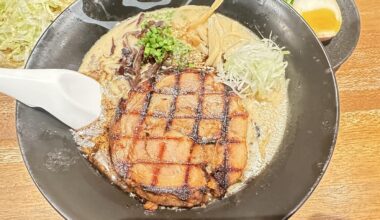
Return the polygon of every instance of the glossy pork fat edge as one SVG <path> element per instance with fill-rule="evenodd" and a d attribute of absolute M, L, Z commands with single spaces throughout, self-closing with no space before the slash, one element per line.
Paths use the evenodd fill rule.
<path fill-rule="evenodd" d="M 102 85 L 104 90 L 103 103 L 103 115 L 99 120 L 90 127 L 74 133 L 74 137 L 84 153 L 91 163 L 114 183 L 124 190 L 129 192 L 133 191 L 130 183 L 129 185 L 121 178 L 119 173 L 113 169 L 109 153 L 110 141 L 108 132 L 116 113 L 121 98 L 128 99 L 130 88 L 128 83 L 124 77 L 115 74 L 115 69 L 119 66 L 118 61 L 121 57 L 120 53 L 116 52 L 111 55 L 110 48 L 114 47 L 113 51 L 119 51 L 122 49 L 121 36 L 133 27 L 129 25 L 133 19 L 137 19 L 137 16 L 121 23 L 100 39 L 90 50 L 83 61 L 80 71 L 81 72 L 98 80 Z M 274 95 L 275 98 L 269 102 L 258 101 L 253 98 L 245 98 L 240 101 L 248 115 L 247 122 L 246 144 L 248 153 L 247 163 L 238 182 L 227 188 L 227 195 L 231 194 L 241 189 L 246 184 L 247 180 L 259 174 L 272 159 L 276 152 L 281 142 L 284 133 L 288 109 L 287 94 L 287 87 L 285 79 L 282 88 Z M 182 199 L 178 204 L 166 204 L 175 206 L 190 207 L 193 205 L 206 203 L 212 196 L 203 197 L 199 196 L 190 202 L 184 203 Z M 176 201 L 181 195 L 172 196 Z M 191 140 L 184 139 L 184 143 Z M 141 194 L 147 193 L 144 190 Z"/>

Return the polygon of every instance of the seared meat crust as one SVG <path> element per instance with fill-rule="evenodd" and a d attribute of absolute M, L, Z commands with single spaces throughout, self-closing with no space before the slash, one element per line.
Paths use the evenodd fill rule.
<path fill-rule="evenodd" d="M 199 70 L 189 69 L 181 72 L 171 71 L 158 78 L 153 78 L 140 84 L 129 92 L 128 98 L 121 100 L 114 124 L 110 128 L 110 154 L 113 167 L 120 178 L 128 185 L 128 189 L 151 203 L 167 206 L 190 207 L 205 204 L 210 197 L 220 198 L 224 195 L 228 187 L 237 182 L 241 177 L 247 162 L 247 154 L 246 135 L 248 116 L 239 98 L 230 91 L 228 87 L 216 82 L 214 74 Z"/>

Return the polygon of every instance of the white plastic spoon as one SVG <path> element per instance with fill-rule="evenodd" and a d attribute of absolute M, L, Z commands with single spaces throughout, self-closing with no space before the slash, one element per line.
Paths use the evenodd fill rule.
<path fill-rule="evenodd" d="M 90 124 L 98 118 L 101 112 L 101 88 L 98 82 L 91 78 L 74 71 L 61 69 L 8 69 L 0 68 L 0 92 L 15 98 L 16 99 L 31 107 L 41 107 L 50 113 L 64 123 L 74 129 L 79 129 Z"/>

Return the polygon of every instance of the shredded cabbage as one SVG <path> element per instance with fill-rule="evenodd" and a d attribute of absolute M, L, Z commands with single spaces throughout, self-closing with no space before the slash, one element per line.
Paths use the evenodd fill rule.
<path fill-rule="evenodd" d="M 224 55 L 225 63 L 218 66 L 217 80 L 229 86 L 239 95 L 243 97 L 253 95 L 260 99 L 269 99 L 272 92 L 278 89 L 285 81 L 285 70 L 287 66 L 287 62 L 284 59 L 284 55 L 289 54 L 270 39 L 263 39 L 260 41 L 250 42 L 246 42 L 237 46 L 231 51 L 229 51 Z"/>
<path fill-rule="evenodd" d="M 24 63 L 36 41 L 47 26 L 54 20 L 56 16 L 68 6 L 74 0 L 0 0 L 0 66 L 7 67 L 21 67 Z"/>

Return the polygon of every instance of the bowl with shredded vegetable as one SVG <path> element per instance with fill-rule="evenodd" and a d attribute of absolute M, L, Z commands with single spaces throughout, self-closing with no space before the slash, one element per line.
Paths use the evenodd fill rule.
<path fill-rule="evenodd" d="M 331 158 L 337 136 L 339 113 L 338 93 L 334 74 L 323 47 L 306 23 L 285 2 L 276 0 L 258 1 L 237 0 L 233 1 L 189 0 L 167 1 L 105 1 L 84 0 L 75 2 L 57 18 L 40 37 L 26 64 L 26 68 L 61 68 L 77 70 L 98 80 L 105 89 L 104 121 L 108 121 L 108 112 L 117 113 L 106 130 L 99 127 L 77 131 L 72 130 L 42 110 L 31 108 L 21 103 L 17 103 L 17 131 L 23 158 L 32 178 L 49 203 L 65 218 L 74 219 L 285 219 L 291 216 L 307 199 L 318 184 Z M 220 166 L 211 167 L 188 160 L 182 161 L 180 165 L 191 167 L 174 172 L 162 171 L 170 173 L 165 180 L 157 170 L 174 164 L 167 162 L 149 171 L 133 171 L 140 182 L 133 182 L 130 176 L 112 175 L 118 171 L 134 170 L 129 158 L 114 157 L 110 163 L 123 159 L 126 163 L 122 166 L 101 166 L 108 163 L 107 155 L 113 152 L 114 148 L 103 148 L 112 138 L 113 143 L 122 143 L 119 123 L 128 128 L 131 113 L 147 118 L 145 123 L 171 119 L 167 126 L 186 128 L 187 121 L 176 124 L 176 114 L 154 114 L 149 111 L 149 103 L 132 113 L 125 110 L 132 101 L 122 100 L 123 94 L 133 97 L 144 94 L 147 83 L 152 83 L 146 99 L 153 107 L 166 105 L 169 100 L 179 100 L 177 104 L 187 110 L 195 109 L 196 115 L 177 116 L 193 122 L 195 129 L 203 128 L 195 137 L 217 128 L 221 131 L 210 138 L 178 137 L 178 132 L 171 132 L 175 137 L 144 135 L 147 140 L 161 139 L 197 141 L 197 146 L 227 146 L 222 155 L 223 161 Z M 44 22 L 53 19 L 68 2 L 58 1 L 36 1 L 31 7 L 26 0 L 24 7 L 31 11 L 27 23 L 34 28 L 27 43 L 35 42 L 45 24 L 37 15 L 42 7 L 47 12 Z M 0 37 L 8 41 L 1 41 L 0 56 L 13 61 L 5 65 L 15 67 L 21 65 L 31 47 L 10 43 L 9 36 L 25 35 L 30 32 L 9 32 L 10 22 L 7 28 L 0 27 Z M 236 151 L 242 141 L 228 138 L 232 135 L 238 137 L 247 130 L 251 134 L 245 143 L 250 149 L 248 156 L 257 159 L 247 162 L 253 175 L 233 192 L 214 185 L 227 186 L 234 181 L 232 173 L 242 175 L 236 166 L 245 162 L 244 155 Z M 181 158 L 187 153 L 181 150 L 184 145 L 178 145 L 178 149 L 170 150 L 160 143 L 161 157 Z M 12 3 L 0 0 L 0 9 L 20 20 L 23 10 L 11 15 Z M 286 111 L 271 115 L 269 110 L 279 103 L 284 103 Z M 203 182 L 190 181 L 191 178 L 200 178 L 195 170 L 210 174 Z M 237 124 L 241 127 L 227 130 L 237 117 L 244 118 Z M 161 187 L 160 181 L 171 186 L 181 180 L 181 188 Z M 142 155 L 152 147 L 148 144 L 135 154 Z M 170 75 L 170 65 L 176 65 L 175 75 Z M 267 150 L 275 142 L 279 144 L 275 151 Z M 202 200 L 213 194 L 218 198 L 211 201 Z M 185 178 L 178 180 L 173 177 L 185 172 Z M 206 115 L 216 109 L 224 114 Z M 204 184 L 204 188 L 191 188 L 197 184 Z M 173 113 L 180 109 L 175 106 L 169 108 Z M 193 59 L 183 59 L 184 53 Z M 152 162 L 144 162 L 144 169 Z M 164 86 L 174 84 L 169 90 Z M 147 127 L 139 132 L 149 132 Z M 133 192 L 133 187 L 141 187 Z M 181 76 L 189 77 L 182 81 Z M 120 106 L 126 104 L 124 111 Z M 146 181 L 152 177 L 155 181 Z M 277 135 L 280 130 L 284 135 Z"/>

